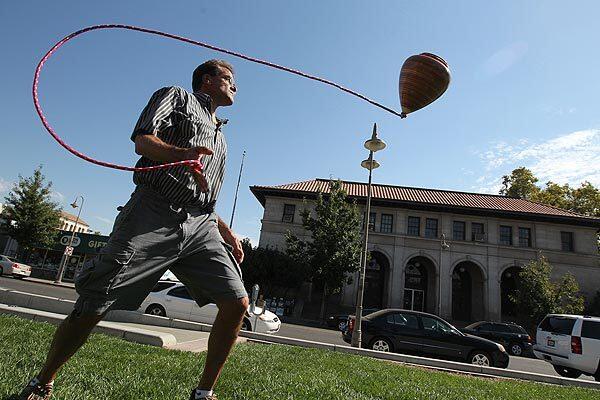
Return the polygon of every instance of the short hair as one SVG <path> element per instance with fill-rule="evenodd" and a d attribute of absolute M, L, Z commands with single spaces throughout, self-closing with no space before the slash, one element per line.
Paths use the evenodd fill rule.
<path fill-rule="evenodd" d="M 207 74 L 212 76 L 216 76 L 218 72 L 218 67 L 226 68 L 234 75 L 234 70 L 232 65 L 226 61 L 223 60 L 211 59 L 198 66 L 194 71 L 192 77 L 192 88 L 194 92 L 198 91 L 202 85 L 202 80 L 203 76 Z"/>

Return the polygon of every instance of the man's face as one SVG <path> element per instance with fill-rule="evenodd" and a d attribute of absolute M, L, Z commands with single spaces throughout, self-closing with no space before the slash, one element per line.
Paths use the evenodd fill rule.
<path fill-rule="evenodd" d="M 237 90 L 233 75 L 227 68 L 217 67 L 218 69 L 216 76 L 206 76 L 206 80 L 204 86 L 205 92 L 209 95 L 216 106 L 228 106 L 233 104 L 235 94 Z"/>

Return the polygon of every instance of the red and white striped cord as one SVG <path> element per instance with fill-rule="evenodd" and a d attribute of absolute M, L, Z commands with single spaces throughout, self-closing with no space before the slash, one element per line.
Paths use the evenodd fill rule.
<path fill-rule="evenodd" d="M 70 34 L 55 44 L 44 56 L 37 65 L 34 76 L 32 92 L 34 105 L 43 125 L 53 138 L 65 149 L 76 156 L 94 164 L 115 169 L 129 171 L 147 171 L 177 166 L 190 166 L 196 169 L 203 169 L 200 160 L 189 160 L 163 164 L 149 167 L 128 167 L 94 159 L 78 151 L 62 140 L 50 125 L 44 114 L 38 98 L 38 86 L 41 71 L 45 63 L 62 45 L 80 35 L 94 30 L 107 29 L 120 29 L 136 31 L 166 37 L 206 48 L 257 63 L 281 70 L 329 85 L 364 100 L 397 116 L 402 117 L 402 115 L 396 111 L 372 100 L 363 95 L 328 80 L 307 74 L 303 72 L 255 58 L 239 53 L 180 36 L 151 29 L 128 25 L 118 24 L 106 24 L 86 27 Z"/>

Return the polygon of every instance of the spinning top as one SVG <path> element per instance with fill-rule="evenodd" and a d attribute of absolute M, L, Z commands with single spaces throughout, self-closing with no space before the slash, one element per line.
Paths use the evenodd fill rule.
<path fill-rule="evenodd" d="M 428 105 L 440 97 L 446 90 L 450 82 L 450 72 L 447 62 L 440 57 L 430 53 L 422 53 L 410 57 L 405 61 L 401 69 L 399 84 L 399 93 L 402 110 L 402 119 L 408 114 L 418 110 Z"/>

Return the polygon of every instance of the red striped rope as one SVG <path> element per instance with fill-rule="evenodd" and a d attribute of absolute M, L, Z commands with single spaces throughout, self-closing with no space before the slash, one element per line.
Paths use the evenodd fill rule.
<path fill-rule="evenodd" d="M 281 70 L 329 85 L 357 97 L 389 112 L 397 116 L 402 117 L 402 115 L 394 110 L 374 101 L 359 93 L 353 91 L 328 80 L 307 74 L 303 72 L 255 58 L 239 53 L 176 35 L 151 29 L 127 25 L 117 24 L 106 24 L 102 25 L 96 25 L 87 27 L 70 34 L 55 44 L 44 56 L 40 61 L 35 71 L 32 90 L 34 105 L 43 125 L 53 138 L 65 149 L 76 156 L 94 164 L 114 169 L 130 171 L 146 171 L 184 165 L 202 169 L 202 165 L 199 160 L 188 160 L 164 164 L 148 167 L 131 167 L 119 165 L 94 159 L 76 150 L 61 139 L 50 125 L 42 110 L 38 97 L 38 86 L 41 71 L 45 63 L 53 54 L 57 50 L 64 44 L 77 36 L 90 31 L 102 29 L 120 29 L 131 30 L 166 37 L 206 48 L 257 63 Z"/>

